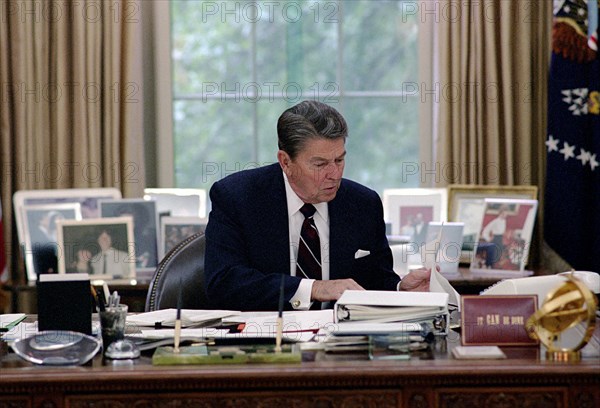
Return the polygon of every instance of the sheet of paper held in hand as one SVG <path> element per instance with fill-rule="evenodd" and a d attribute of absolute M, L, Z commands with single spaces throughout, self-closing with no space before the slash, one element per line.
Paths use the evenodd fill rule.
<path fill-rule="evenodd" d="M 431 269 L 430 288 L 430 292 L 448 293 L 449 297 L 447 304 L 458 307 L 460 312 L 460 296 L 457 291 L 453 288 L 445 277 L 438 272 L 436 268 L 437 262 L 437 257 L 439 252 L 442 239 L 442 235 L 444 230 L 443 224 L 434 240 L 425 243 L 421 248 L 421 258 L 424 268 Z"/>

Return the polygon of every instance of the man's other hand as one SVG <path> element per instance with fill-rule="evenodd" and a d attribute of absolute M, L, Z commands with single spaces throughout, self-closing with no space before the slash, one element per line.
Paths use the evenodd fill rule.
<path fill-rule="evenodd" d="M 341 279 L 339 280 L 315 280 L 312 286 L 311 299 L 313 301 L 334 301 L 339 299 L 339 298 L 345 290 L 365 290 L 352 279 Z"/>
<path fill-rule="evenodd" d="M 405 291 L 413 291 L 428 292 L 430 283 L 431 269 L 420 268 L 413 270 L 402 279 L 400 283 L 400 290 Z"/>

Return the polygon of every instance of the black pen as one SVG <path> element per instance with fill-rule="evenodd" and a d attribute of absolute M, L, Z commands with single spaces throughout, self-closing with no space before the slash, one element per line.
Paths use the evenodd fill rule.
<path fill-rule="evenodd" d="M 278 311 L 277 323 L 276 342 L 275 352 L 281 352 L 281 348 L 283 328 L 283 317 L 284 295 L 284 289 L 285 277 L 282 273 L 281 278 L 280 289 Z"/>
<path fill-rule="evenodd" d="M 182 288 L 183 286 L 182 281 L 180 278 L 179 290 L 177 302 L 177 308 L 175 325 L 174 334 L 174 344 L 173 353 L 179 353 L 180 351 L 179 345 L 180 341 L 181 331 L 181 318 L 182 296 Z"/>

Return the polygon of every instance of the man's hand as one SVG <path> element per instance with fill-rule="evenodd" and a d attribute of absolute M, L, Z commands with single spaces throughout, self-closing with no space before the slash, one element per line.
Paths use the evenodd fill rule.
<path fill-rule="evenodd" d="M 341 279 L 339 280 L 315 280 L 312 285 L 311 298 L 312 301 L 334 301 L 339 299 L 339 298 L 345 290 L 365 290 L 352 279 Z"/>
<path fill-rule="evenodd" d="M 89 262 L 92 258 L 92 255 L 90 251 L 85 249 L 84 249 L 77 251 L 78 260 L 85 262 Z"/>
<path fill-rule="evenodd" d="M 428 292 L 430 283 L 431 269 L 420 268 L 413 270 L 402 279 L 400 285 L 400 290 L 405 291 L 415 291 Z"/>

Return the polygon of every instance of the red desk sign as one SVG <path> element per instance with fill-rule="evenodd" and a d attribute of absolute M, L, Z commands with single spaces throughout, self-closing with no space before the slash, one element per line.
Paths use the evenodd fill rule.
<path fill-rule="evenodd" d="M 528 318 L 537 311 L 537 295 L 463 295 L 461 299 L 461 341 L 463 345 L 527 346 L 537 345 L 538 341 L 530 338 L 525 328 L 525 324 Z"/>

